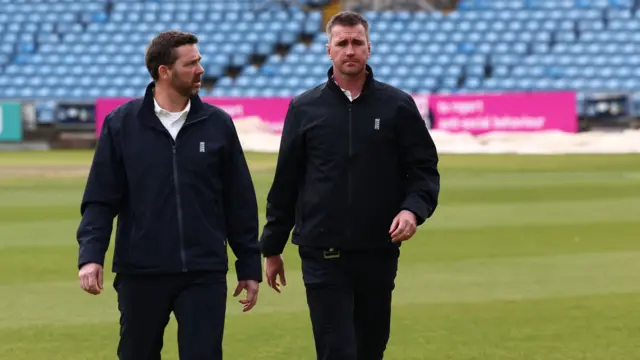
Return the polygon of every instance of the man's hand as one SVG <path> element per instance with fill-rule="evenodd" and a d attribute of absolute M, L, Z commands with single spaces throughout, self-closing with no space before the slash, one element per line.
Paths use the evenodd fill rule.
<path fill-rule="evenodd" d="M 79 271 L 79 275 L 80 287 L 85 291 L 91 294 L 96 295 L 100 294 L 103 289 L 103 266 L 99 264 L 93 263 L 88 263 L 83 266 Z"/>
<path fill-rule="evenodd" d="M 402 210 L 394 219 L 390 228 L 389 233 L 391 236 L 393 242 L 399 242 L 404 241 L 410 239 L 414 235 L 416 231 L 417 223 L 415 215 L 410 211 L 406 210 Z"/>
<path fill-rule="evenodd" d="M 236 297 L 241 294 L 242 291 L 246 289 L 247 293 L 247 297 L 238 301 L 243 305 L 243 312 L 247 312 L 251 310 L 255 306 L 257 302 L 259 287 L 259 283 L 254 280 L 243 280 L 239 281 L 234 293 L 233 296 Z"/>
<path fill-rule="evenodd" d="M 277 255 L 275 256 L 270 256 L 265 258 L 265 270 L 267 282 L 269 286 L 279 293 L 281 292 L 280 285 L 277 281 L 278 275 L 283 286 L 286 286 L 286 280 L 283 260 L 281 255 Z"/>

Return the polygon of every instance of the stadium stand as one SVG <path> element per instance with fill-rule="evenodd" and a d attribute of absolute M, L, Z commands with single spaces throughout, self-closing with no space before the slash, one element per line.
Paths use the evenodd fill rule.
<path fill-rule="evenodd" d="M 204 94 L 220 96 L 291 96 L 324 80 L 330 62 L 326 55 L 322 11 L 317 8 L 324 2 L 308 0 L 312 10 L 266 4 L 262 1 L 196 0 L 113 1 L 87 0 L 48 2 L 41 0 L 0 0 L 0 98 L 53 99 L 68 98 L 89 100 L 99 96 L 138 96 L 148 81 L 142 54 L 152 35 L 167 29 L 180 29 L 195 32 L 199 37 L 207 75 L 213 86 Z M 640 90 L 640 14 L 636 0 L 462 0 L 457 11 L 446 15 L 436 12 L 366 11 L 365 15 L 371 21 L 372 63 L 378 77 L 412 93 L 575 89 L 581 94 L 600 91 L 633 93 Z"/>
<path fill-rule="evenodd" d="M 640 51 L 640 16 L 635 17 L 632 1 L 610 0 L 593 1 L 577 0 L 486 0 L 461 2 L 460 11 L 448 15 L 422 12 L 379 12 L 371 11 L 364 13 L 372 22 L 371 38 L 374 48 L 371 62 L 380 78 L 411 92 L 526 90 L 546 90 L 575 89 L 582 92 L 607 91 L 634 91 L 640 89 L 640 57 L 636 56 Z M 310 45 L 296 44 L 284 59 L 278 55 L 272 55 L 261 70 L 248 69 L 234 84 L 231 79 L 226 79 L 216 94 L 233 94 L 240 92 L 273 94 L 276 90 L 291 95 L 312 84 L 323 80 L 328 62 L 325 49 L 326 35 L 319 32 Z"/>
<path fill-rule="evenodd" d="M 307 15 L 295 7 L 290 15 L 286 9 L 276 6 L 263 11 L 252 12 L 254 1 L 231 2 L 227 1 L 178 1 L 116 2 L 110 10 L 104 1 L 88 0 L 53 4 L 31 0 L 8 3 L 4 0 L 0 12 L 0 26 L 2 41 L 0 64 L 4 65 L 0 81 L 5 97 L 51 97 L 92 98 L 100 96 L 131 96 L 139 94 L 148 82 L 143 56 L 145 48 L 152 36 L 163 30 L 178 29 L 195 32 L 201 40 L 201 51 L 204 57 L 208 76 L 219 78 L 229 66 L 240 67 L 248 62 L 250 55 L 271 54 L 276 44 L 286 45 L 296 42 L 300 32 L 316 32 L 320 26 L 320 18 L 314 13 Z"/>

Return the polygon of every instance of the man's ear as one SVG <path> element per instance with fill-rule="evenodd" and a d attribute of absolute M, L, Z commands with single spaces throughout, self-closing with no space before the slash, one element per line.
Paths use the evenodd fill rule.
<path fill-rule="evenodd" d="M 160 65 L 158 69 L 158 73 L 159 79 L 163 79 L 169 76 L 168 72 L 169 70 L 167 66 L 165 65 Z"/>

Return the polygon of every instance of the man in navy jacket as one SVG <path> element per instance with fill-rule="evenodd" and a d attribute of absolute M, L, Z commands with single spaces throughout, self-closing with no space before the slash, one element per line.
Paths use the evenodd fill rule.
<path fill-rule="evenodd" d="M 113 219 L 118 216 L 113 264 L 121 321 L 118 355 L 120 360 L 143 360 L 160 359 L 164 330 L 173 311 L 179 324 L 179 350 L 181 359 L 222 359 L 222 344 L 227 292 L 226 276 L 228 269 L 227 241 L 237 259 L 235 266 L 238 282 L 234 297 L 246 289 L 248 298 L 240 300 L 247 312 L 257 303 L 258 284 L 262 281 L 261 257 L 258 245 L 258 217 L 256 195 L 246 161 L 232 120 L 228 114 L 216 107 L 202 102 L 198 95 L 203 69 L 195 35 L 170 30 L 160 34 L 150 43 L 146 56 L 146 64 L 154 81 L 148 86 L 144 98 L 133 100 L 119 107 L 106 117 L 90 171 L 81 206 L 82 219 L 77 234 L 79 246 L 79 276 L 82 289 L 92 294 L 99 294 L 103 288 L 103 266 L 111 235 Z"/>
<path fill-rule="evenodd" d="M 438 205 L 440 186 L 437 149 L 415 102 L 410 94 L 376 79 L 372 68 L 367 63 L 371 53 L 368 21 L 358 13 L 346 11 L 335 15 L 326 24 L 328 38 L 327 51 L 332 63 L 327 74 L 327 81 L 294 97 L 286 114 L 274 179 L 267 198 L 266 221 L 261 239 L 261 249 L 265 259 L 266 283 L 279 293 L 286 280 L 282 254 L 289 238 L 298 248 L 315 344 L 317 360 L 382 360 L 390 337 L 392 301 L 400 254 L 400 244 L 413 238 L 417 229 L 433 215 Z"/>

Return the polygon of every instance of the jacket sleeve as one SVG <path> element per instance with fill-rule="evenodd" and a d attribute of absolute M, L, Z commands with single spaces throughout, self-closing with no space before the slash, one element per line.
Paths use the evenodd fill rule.
<path fill-rule="evenodd" d="M 304 149 L 300 123 L 302 119 L 296 118 L 295 104 L 291 101 L 284 122 L 274 179 L 267 198 L 266 215 L 266 221 L 261 238 L 261 251 L 265 257 L 279 255 L 283 252 L 295 222 L 295 211 L 300 186 L 302 182 L 304 171 Z"/>
<path fill-rule="evenodd" d="M 259 219 L 255 188 L 235 126 L 229 116 L 229 130 L 224 158 L 223 185 L 224 208 L 226 215 L 227 234 L 228 242 L 236 258 L 235 267 L 238 281 L 249 280 L 262 281 L 261 257 L 258 244 L 259 224 Z"/>
<path fill-rule="evenodd" d="M 409 96 L 400 106 L 398 122 L 399 142 L 401 165 L 406 176 L 405 191 L 405 197 L 400 210 L 408 210 L 415 214 L 418 226 L 433 214 L 437 206 L 440 187 L 440 177 L 438 169 L 438 156 L 437 149 L 413 98 Z"/>
<path fill-rule="evenodd" d="M 114 218 L 118 214 L 124 190 L 125 178 L 124 169 L 119 150 L 114 140 L 113 129 L 111 123 L 112 114 L 108 114 L 105 120 L 97 144 L 80 207 L 81 219 L 77 232 L 77 239 L 79 246 L 78 268 L 88 263 L 96 263 L 104 266 L 105 254 L 109 246 Z"/>

